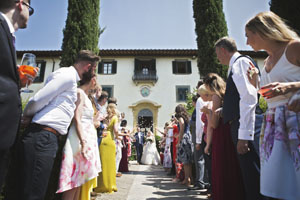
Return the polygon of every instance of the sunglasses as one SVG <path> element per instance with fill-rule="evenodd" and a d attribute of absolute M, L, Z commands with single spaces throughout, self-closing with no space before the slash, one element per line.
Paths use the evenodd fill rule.
<path fill-rule="evenodd" d="M 29 12 L 29 16 L 30 16 L 34 13 L 34 9 L 27 3 L 22 0 L 20 1 L 15 1 L 17 4 L 19 2 L 28 7 Z"/>

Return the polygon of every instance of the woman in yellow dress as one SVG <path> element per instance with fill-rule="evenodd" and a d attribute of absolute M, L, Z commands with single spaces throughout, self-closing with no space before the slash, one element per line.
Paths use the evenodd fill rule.
<path fill-rule="evenodd" d="M 118 136 L 118 130 L 119 124 L 118 115 L 116 107 L 116 105 L 112 103 L 109 103 L 107 109 L 107 125 L 108 123 L 107 129 L 103 134 L 103 138 L 101 144 L 99 148 L 101 160 L 102 167 L 102 171 L 103 172 L 99 173 L 98 180 L 98 184 L 97 188 L 94 189 L 95 192 L 106 193 L 110 193 L 115 192 L 117 191 L 116 180 L 116 157 L 115 159 L 116 152 L 116 148 L 114 139 Z"/>

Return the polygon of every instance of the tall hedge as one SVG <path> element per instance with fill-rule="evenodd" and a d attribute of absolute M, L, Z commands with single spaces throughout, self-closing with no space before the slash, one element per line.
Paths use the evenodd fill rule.
<path fill-rule="evenodd" d="M 223 77 L 226 77 L 227 68 L 219 63 L 216 56 L 215 52 L 214 43 L 220 38 L 227 35 L 227 27 L 223 10 L 223 4 L 222 0 L 193 0 L 193 6 L 195 25 L 195 31 L 197 36 L 198 58 L 197 62 L 201 78 L 202 77 L 211 72 L 217 73 Z"/>
<path fill-rule="evenodd" d="M 287 24 L 295 30 L 300 37 L 300 0 L 270 0 L 269 5 L 270 3 L 270 10 L 278 15 L 282 18 L 286 20 Z"/>
<path fill-rule="evenodd" d="M 61 67 L 66 67 L 72 65 L 77 54 L 80 50 L 87 49 L 97 53 L 99 52 L 98 44 L 100 33 L 99 21 L 100 5 L 100 0 L 68 0 L 68 14 L 65 27 L 63 31 L 64 36 L 62 46 L 62 56 L 60 64 Z"/>

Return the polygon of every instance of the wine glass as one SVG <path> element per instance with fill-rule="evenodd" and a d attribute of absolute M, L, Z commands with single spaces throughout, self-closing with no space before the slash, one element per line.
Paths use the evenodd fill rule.
<path fill-rule="evenodd" d="M 20 68 L 19 66 L 20 78 L 21 82 L 26 81 L 26 86 L 25 88 L 21 90 L 21 92 L 28 93 L 32 93 L 33 91 L 28 88 L 28 82 L 31 81 L 36 77 L 39 70 L 37 67 L 36 61 L 36 57 L 34 54 L 30 53 L 25 53 L 22 58 Z"/>

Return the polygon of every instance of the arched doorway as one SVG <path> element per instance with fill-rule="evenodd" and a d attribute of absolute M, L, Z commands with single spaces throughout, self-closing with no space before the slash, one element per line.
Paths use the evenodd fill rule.
<path fill-rule="evenodd" d="M 138 124 L 139 124 L 139 117 L 144 117 L 142 118 L 144 119 L 140 118 L 140 120 L 142 120 L 147 119 L 147 121 L 151 121 L 152 119 L 151 126 L 151 131 L 155 133 L 155 128 L 157 124 L 158 116 L 158 110 L 162 106 L 154 102 L 147 100 L 141 100 L 143 101 L 139 101 L 128 107 L 132 109 L 133 115 L 133 126 L 135 129 Z M 148 123 L 144 124 L 147 125 L 148 125 Z"/>
<path fill-rule="evenodd" d="M 153 114 L 151 110 L 147 109 L 143 109 L 139 111 L 138 116 L 138 123 L 139 127 L 144 129 L 146 130 L 150 129 L 153 133 Z"/>

